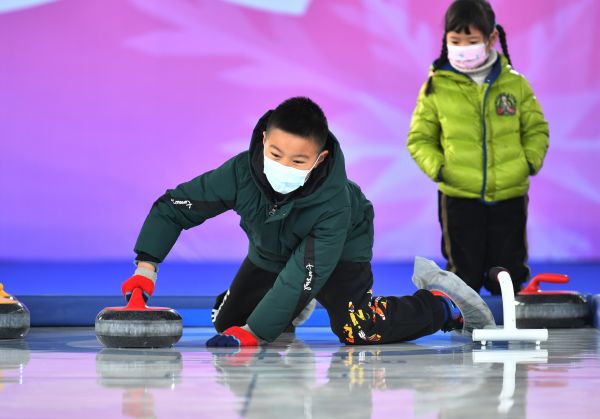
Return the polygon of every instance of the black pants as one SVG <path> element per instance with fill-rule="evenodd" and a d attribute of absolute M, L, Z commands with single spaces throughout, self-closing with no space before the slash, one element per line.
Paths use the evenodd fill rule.
<path fill-rule="evenodd" d="M 348 262 L 340 262 L 326 283 L 315 298 L 328 312 L 331 329 L 339 338 L 341 342 L 348 344 L 369 344 L 408 341 L 436 332 L 440 329 L 445 319 L 444 307 L 439 299 L 426 290 L 419 290 L 413 296 L 395 297 L 373 297 L 372 293 L 373 277 L 370 263 Z M 264 270 L 254 265 L 246 258 L 228 290 L 217 297 L 213 312 L 213 322 L 217 331 L 221 332 L 231 326 L 242 326 L 257 305 L 274 284 L 278 274 Z"/>
<path fill-rule="evenodd" d="M 452 198 L 438 192 L 439 221 L 442 229 L 442 252 L 448 263 L 446 269 L 455 273 L 478 293 L 483 286 L 493 294 L 500 294 L 499 283 L 494 279 L 489 279 L 487 275 L 489 269 L 495 266 L 501 266 L 509 270 L 516 293 L 529 278 L 530 272 L 527 262 L 528 252 L 526 231 L 528 196 L 501 201 L 493 204 L 485 204 L 476 199 Z"/>

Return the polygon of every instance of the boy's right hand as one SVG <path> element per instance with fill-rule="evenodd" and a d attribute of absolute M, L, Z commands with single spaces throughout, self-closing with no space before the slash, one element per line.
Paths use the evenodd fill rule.
<path fill-rule="evenodd" d="M 155 286 L 153 281 L 147 277 L 139 274 L 136 274 L 125 281 L 122 285 L 122 292 L 128 302 L 131 297 L 132 293 L 134 289 L 138 288 L 142 289 L 143 293 L 143 297 L 145 301 L 148 301 L 149 296 L 151 296 L 154 290 Z"/>

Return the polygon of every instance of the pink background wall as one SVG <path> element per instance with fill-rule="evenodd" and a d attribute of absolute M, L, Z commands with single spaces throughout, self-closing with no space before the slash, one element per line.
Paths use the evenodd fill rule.
<path fill-rule="evenodd" d="M 98 260 L 130 258 L 138 230 L 152 203 L 164 190 L 210 169 L 246 148 L 256 119 L 288 96 L 307 95 L 322 105 L 346 153 L 348 175 L 362 186 L 376 208 L 376 259 L 411 259 L 414 255 L 439 256 L 440 231 L 437 223 L 436 188 L 418 169 L 405 149 L 406 134 L 418 90 L 440 48 L 446 1 L 246 0 L 212 1 L 168 0 L 122 0 L 84 1 L 11 0 L 0 4 L 0 187 L 4 196 L 0 205 L 0 259 Z M 512 62 L 531 82 L 550 122 L 551 146 L 543 171 L 532 180 L 529 230 L 532 259 L 571 260 L 600 259 L 600 123 L 600 77 L 600 2 L 589 0 L 492 1 L 500 23 L 506 27 Z M 171 260 L 240 260 L 248 246 L 233 212 L 210 221 L 194 231 L 185 232 L 171 254 Z"/>

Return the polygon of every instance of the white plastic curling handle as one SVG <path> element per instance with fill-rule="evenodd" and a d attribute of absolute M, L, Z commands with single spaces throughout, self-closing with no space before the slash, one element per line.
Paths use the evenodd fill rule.
<path fill-rule="evenodd" d="M 503 305 L 504 328 L 498 328 L 475 329 L 472 333 L 472 341 L 481 341 L 484 346 L 489 341 L 532 341 L 538 344 L 548 339 L 548 333 L 547 329 L 517 329 L 516 324 L 515 304 L 514 291 L 511 278 L 507 271 L 500 271 L 497 275 L 501 290 Z"/>
<path fill-rule="evenodd" d="M 516 329 L 515 303 L 514 292 L 512 281 L 510 276 L 507 271 L 502 271 L 498 273 L 498 280 L 500 284 L 503 304 L 504 329 Z"/>
<path fill-rule="evenodd" d="M 546 341 L 548 338 L 548 329 L 533 329 L 501 328 L 491 328 L 489 329 L 477 329 L 473 330 L 472 337 L 473 341 L 479 341 L 483 342 L 492 341 L 524 341 L 535 342 L 537 343 Z"/>

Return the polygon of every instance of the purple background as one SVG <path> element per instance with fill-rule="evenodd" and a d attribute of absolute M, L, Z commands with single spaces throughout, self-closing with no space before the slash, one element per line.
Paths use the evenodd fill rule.
<path fill-rule="evenodd" d="M 437 220 L 436 188 L 417 167 L 405 150 L 406 135 L 417 92 L 440 48 L 443 14 L 449 1 L 243 0 L 215 1 L 165 0 L 120 0 L 86 1 L 11 0 L 0 3 L 0 187 L 4 196 L 0 208 L 0 258 L 7 260 L 83 260 L 130 259 L 137 233 L 153 201 L 168 188 L 213 168 L 248 146 L 250 132 L 259 115 L 291 95 L 308 95 L 322 105 L 345 151 L 349 176 L 361 185 L 376 208 L 376 259 L 409 260 L 416 254 L 439 257 L 440 232 Z M 517 70 L 528 76 L 550 122 L 551 145 L 543 171 L 532 180 L 529 229 L 531 259 L 541 260 L 600 260 L 600 125 L 597 118 L 600 113 L 600 2 L 593 0 L 492 1 L 500 23 L 507 29 L 510 53 Z M 168 260 L 240 260 L 248 246 L 234 213 L 228 213 L 182 235 Z"/>

